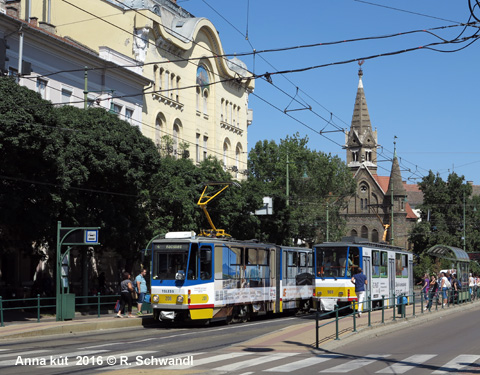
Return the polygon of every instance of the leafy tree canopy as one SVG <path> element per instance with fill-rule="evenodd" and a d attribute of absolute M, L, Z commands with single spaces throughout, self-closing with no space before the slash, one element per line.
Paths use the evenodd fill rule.
<path fill-rule="evenodd" d="M 339 211 L 346 198 L 355 192 L 355 182 L 350 171 L 339 157 L 308 149 L 308 137 L 301 138 L 296 134 L 281 141 L 279 145 L 272 141 L 258 142 L 249 154 L 249 172 L 252 179 L 256 180 L 259 185 L 259 189 L 264 195 L 273 197 L 274 202 L 273 215 L 261 218 L 262 222 L 260 234 L 263 240 L 286 244 L 290 243 L 291 239 L 304 241 L 308 243 L 320 242 L 325 239 L 327 230 L 327 206 L 329 211 L 329 223 L 330 241 L 342 236 L 344 223 L 340 220 Z"/>

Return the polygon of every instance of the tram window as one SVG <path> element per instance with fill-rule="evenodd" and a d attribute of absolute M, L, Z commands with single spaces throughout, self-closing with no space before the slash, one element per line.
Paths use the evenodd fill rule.
<path fill-rule="evenodd" d="M 380 277 L 380 272 L 381 274 L 380 267 L 380 251 L 376 250 L 372 250 L 372 277 L 376 277 L 376 278 Z"/>
<path fill-rule="evenodd" d="M 259 265 L 268 265 L 268 250 L 262 249 L 258 249 L 257 256 L 258 256 L 258 260 L 257 260 Z"/>
<path fill-rule="evenodd" d="M 160 252 L 156 252 L 155 268 L 153 271 L 154 279 L 171 280 L 175 280 L 175 275 L 180 271 L 185 272 L 187 260 L 187 252 Z"/>
<path fill-rule="evenodd" d="M 388 254 L 386 251 L 382 251 L 381 253 L 381 257 L 380 262 L 381 260 L 380 267 L 380 276 L 383 278 L 387 278 L 388 276 Z"/>
<path fill-rule="evenodd" d="M 223 279 L 240 279 L 240 269 L 242 265 L 242 248 L 233 248 L 223 247 L 223 254 L 222 269 Z"/>
<path fill-rule="evenodd" d="M 194 243 L 192 243 L 191 247 L 189 263 L 188 271 L 187 275 L 187 279 L 192 280 L 193 280 L 197 279 L 198 271 L 197 273 L 198 259 L 198 244 Z"/>
<path fill-rule="evenodd" d="M 306 255 L 307 254 L 303 253 L 298 254 L 300 255 L 300 267 L 305 267 L 307 266 L 306 261 Z"/>
<path fill-rule="evenodd" d="M 343 247 L 328 248 L 328 247 L 322 248 L 316 248 L 316 260 L 317 276 L 322 277 L 332 277 L 330 278 L 345 277 L 345 266 L 347 254 L 347 248 Z"/>
<path fill-rule="evenodd" d="M 211 278 L 212 266 L 212 251 L 210 247 L 201 247 L 200 252 L 200 279 L 203 280 L 210 280 Z"/>
<path fill-rule="evenodd" d="M 408 259 L 406 254 L 396 254 L 396 277 L 408 277 Z"/>
<path fill-rule="evenodd" d="M 246 265 L 251 265 L 258 264 L 257 261 L 257 251 L 259 250 L 250 248 L 248 249 L 247 250 Z"/>

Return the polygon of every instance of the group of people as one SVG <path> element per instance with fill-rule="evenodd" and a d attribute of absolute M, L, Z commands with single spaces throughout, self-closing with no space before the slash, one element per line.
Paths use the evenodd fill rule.
<path fill-rule="evenodd" d="M 453 291 L 454 295 L 458 295 L 458 292 L 462 290 L 462 285 L 461 281 L 457 279 L 456 274 L 451 274 L 448 272 L 440 272 L 438 276 L 434 275 L 430 276 L 426 273 L 420 283 L 422 283 L 422 291 L 424 298 L 428 302 L 424 310 L 431 309 L 434 298 L 438 298 L 441 292 L 443 306 L 445 306 L 448 300 L 448 292 L 449 290 Z M 469 274 L 469 288 L 470 294 L 476 293 L 477 285 L 480 285 L 480 279 Z"/>
<path fill-rule="evenodd" d="M 134 299 L 132 294 L 137 294 L 137 315 L 142 315 L 142 305 L 144 301 L 145 297 L 147 293 L 147 286 L 145 278 L 147 271 L 146 269 L 142 269 L 139 275 L 136 277 L 134 282 L 132 282 L 130 272 L 123 272 L 123 279 L 120 285 L 120 306 L 116 316 L 119 318 L 123 317 L 122 313 L 126 306 L 127 309 L 129 319 L 135 317 L 132 313 L 132 308 Z"/>

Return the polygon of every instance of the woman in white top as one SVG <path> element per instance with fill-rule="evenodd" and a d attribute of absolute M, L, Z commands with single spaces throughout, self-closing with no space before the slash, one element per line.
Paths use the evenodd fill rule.
<path fill-rule="evenodd" d="M 447 299 L 447 291 L 448 289 L 451 285 L 448 279 L 443 272 L 442 273 L 441 271 L 439 283 L 440 281 L 440 287 L 442 291 L 443 297 L 443 306 L 445 306 Z"/>
<path fill-rule="evenodd" d="M 475 280 L 471 273 L 469 275 L 469 286 L 470 296 L 473 293 L 473 289 L 475 285 Z"/>

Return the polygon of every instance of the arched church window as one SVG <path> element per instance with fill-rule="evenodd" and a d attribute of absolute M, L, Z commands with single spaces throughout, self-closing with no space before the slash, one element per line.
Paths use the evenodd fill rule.
<path fill-rule="evenodd" d="M 366 226 L 362 226 L 361 231 L 361 237 L 367 239 L 368 239 L 368 228 Z"/>

